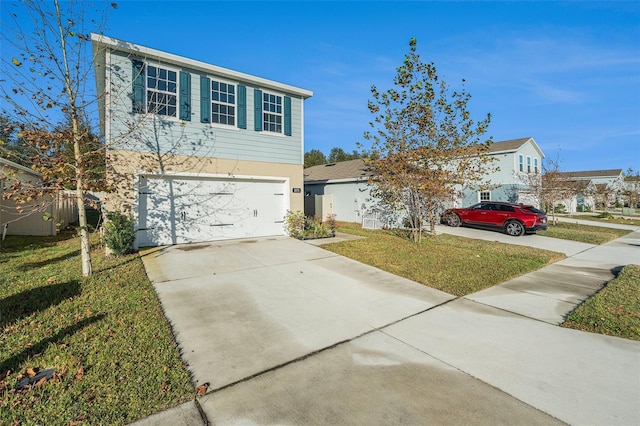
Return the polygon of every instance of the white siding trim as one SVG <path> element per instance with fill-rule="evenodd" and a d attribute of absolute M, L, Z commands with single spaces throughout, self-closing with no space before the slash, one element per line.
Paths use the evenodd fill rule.
<path fill-rule="evenodd" d="M 184 64 L 187 68 L 191 68 L 207 74 L 213 74 L 236 80 L 249 82 L 253 84 L 275 90 L 298 95 L 305 99 L 314 95 L 312 91 L 254 76 L 213 65 L 146 47 L 123 41 L 103 35 L 92 33 L 91 38 L 93 43 L 112 48 L 114 50 L 141 57 L 147 60 L 167 61 L 178 64 Z"/>

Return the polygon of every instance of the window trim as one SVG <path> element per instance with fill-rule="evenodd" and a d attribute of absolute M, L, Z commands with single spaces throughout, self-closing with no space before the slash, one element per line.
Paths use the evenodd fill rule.
<path fill-rule="evenodd" d="M 165 119 L 179 121 L 184 121 L 180 119 L 180 75 L 181 69 L 159 62 L 147 60 L 143 60 L 144 68 L 144 96 L 145 105 L 143 114 L 152 114 Z M 149 107 L 148 94 L 150 90 L 154 91 L 156 93 L 171 93 L 169 92 L 161 92 L 156 89 L 150 89 L 148 82 L 148 66 L 165 69 L 165 70 L 175 72 L 176 76 L 176 89 L 175 93 L 176 103 L 176 111 L 175 115 L 160 114 L 157 112 L 149 111 Z"/>
<path fill-rule="evenodd" d="M 261 97 L 260 102 L 262 111 L 261 118 L 261 133 L 273 135 L 285 136 L 285 118 L 284 101 L 285 95 L 280 93 L 265 90 L 261 90 L 262 99 Z M 264 95 L 272 95 L 280 98 L 281 100 L 280 107 L 281 105 L 281 113 L 275 113 L 270 111 L 266 111 L 264 107 Z M 280 131 L 265 130 L 265 114 L 278 115 L 281 117 L 280 124 Z"/>
<path fill-rule="evenodd" d="M 520 154 L 518 156 L 518 169 L 520 172 L 524 172 L 524 155 Z"/>
<path fill-rule="evenodd" d="M 216 76 L 206 75 L 209 80 L 209 102 L 210 106 L 209 117 L 209 124 L 214 127 L 225 129 L 239 129 L 238 124 L 238 89 L 239 83 L 234 81 L 224 79 Z M 214 81 L 218 83 L 222 83 L 234 86 L 234 92 L 235 102 L 233 103 L 234 111 L 234 125 L 219 123 L 214 123 L 213 118 L 213 104 L 216 103 L 219 105 L 232 105 L 228 103 L 222 103 L 219 101 L 214 101 L 212 96 L 213 86 Z"/>
<path fill-rule="evenodd" d="M 478 202 L 481 203 L 491 202 L 492 201 L 491 196 L 491 191 L 487 190 L 483 191 L 478 191 Z M 488 194 L 488 199 L 483 199 L 483 194 Z"/>

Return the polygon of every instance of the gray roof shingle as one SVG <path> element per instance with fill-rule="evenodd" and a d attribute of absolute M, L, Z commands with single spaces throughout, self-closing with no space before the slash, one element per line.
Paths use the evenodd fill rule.
<path fill-rule="evenodd" d="M 367 179 L 366 166 L 362 159 L 356 159 L 347 161 L 314 166 L 304 169 L 304 182 L 344 179 Z"/>

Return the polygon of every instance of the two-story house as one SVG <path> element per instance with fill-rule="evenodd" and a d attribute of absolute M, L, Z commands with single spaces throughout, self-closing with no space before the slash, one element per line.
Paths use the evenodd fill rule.
<path fill-rule="evenodd" d="M 538 206 L 539 202 L 533 194 L 532 187 L 539 185 L 544 154 L 536 142 L 532 137 L 523 138 L 494 142 L 491 146 L 489 155 L 495 159 L 492 165 L 498 169 L 487 177 L 491 184 L 490 188 L 484 188 L 475 190 L 469 189 L 463 191 L 464 194 L 457 205 L 468 206 L 483 201 L 501 201 L 531 204 Z"/>
<path fill-rule="evenodd" d="M 135 246 L 150 246 L 276 235 L 284 235 L 283 221 L 286 211 L 303 210 L 304 101 L 313 95 L 311 91 L 104 36 L 92 34 L 101 128 L 107 151 L 107 173 L 115 190 L 105 198 L 105 209 L 129 212 L 134 216 L 137 235 Z"/>

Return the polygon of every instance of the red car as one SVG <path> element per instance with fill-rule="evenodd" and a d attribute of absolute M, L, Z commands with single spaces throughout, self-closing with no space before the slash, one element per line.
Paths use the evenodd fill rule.
<path fill-rule="evenodd" d="M 465 225 L 500 230 L 511 236 L 520 236 L 526 233 L 534 233 L 538 230 L 543 230 L 547 229 L 547 218 L 546 213 L 530 205 L 506 203 L 507 202 L 482 202 L 466 208 L 459 208 L 449 209 L 444 212 L 441 217 L 441 222 L 454 227 Z"/>

